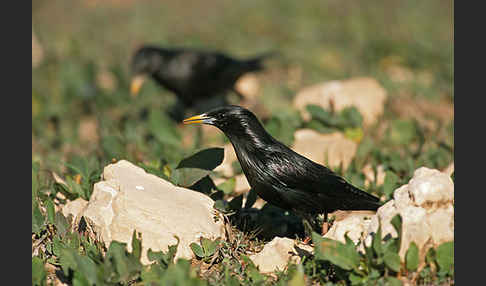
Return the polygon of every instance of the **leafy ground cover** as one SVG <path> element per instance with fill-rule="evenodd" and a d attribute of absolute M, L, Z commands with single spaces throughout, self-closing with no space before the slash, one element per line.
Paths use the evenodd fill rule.
<path fill-rule="evenodd" d="M 261 95 L 258 100 L 265 107 L 256 111 L 267 129 L 277 138 L 290 146 L 294 131 L 301 128 L 311 128 L 323 133 L 339 130 L 360 144 L 356 155 L 347 171 L 335 169 L 356 185 L 387 200 L 395 188 L 410 179 L 414 170 L 421 166 L 443 170 L 454 159 L 454 138 L 453 7 L 451 1 L 374 1 L 358 2 L 326 1 L 242 1 L 238 3 L 223 1 L 188 1 L 184 5 L 174 1 L 53 1 L 33 2 L 33 30 L 43 50 L 43 59 L 32 71 L 32 285 L 42 285 L 57 280 L 71 285 L 310 285 L 399 285 L 406 280 L 422 285 L 454 285 L 453 244 L 445 244 L 427 254 L 427 262 L 418 269 L 416 247 L 410 246 L 405 264 L 397 263 L 398 239 L 374 237 L 373 246 L 362 255 L 352 243 L 342 244 L 315 236 L 316 254 L 298 265 L 290 265 L 287 271 L 266 275 L 260 274 L 248 256 L 262 248 L 266 240 L 250 232 L 243 232 L 235 227 L 233 238 L 222 241 L 203 241 L 192 246 L 197 259 L 173 261 L 175 247 L 166 253 L 153 252 L 149 255 L 155 264 L 148 266 L 140 265 L 140 241 L 135 232 L 131 253 L 123 243 L 114 242 L 107 248 L 83 225 L 73 225 L 59 210 L 67 201 L 80 197 L 88 199 L 105 166 L 114 160 L 127 159 L 172 182 L 207 193 L 217 201 L 217 207 L 232 214 L 243 207 L 240 200 L 226 201 L 235 196 L 231 191 L 232 179 L 215 187 L 207 176 L 218 162 L 219 151 L 210 149 L 206 155 L 196 152 L 219 146 L 228 141 L 216 130 L 189 128 L 174 124 L 165 112 L 174 101 L 173 95 L 149 81 L 135 100 L 129 94 L 129 58 L 136 47 L 146 42 L 163 45 L 214 48 L 242 57 L 269 50 L 279 50 L 281 57 L 270 62 L 266 71 L 258 75 Z M 313 120 L 305 123 L 290 102 L 300 88 L 323 81 L 349 78 L 357 76 L 373 76 L 385 87 L 389 96 L 383 117 L 371 128 L 363 128 L 360 112 L 352 108 L 337 113 L 314 106 L 307 106 Z M 361 170 L 367 163 L 375 169 L 381 164 L 387 173 L 384 185 L 366 184 Z M 184 167 L 199 163 L 208 162 L 199 173 L 184 173 Z"/>

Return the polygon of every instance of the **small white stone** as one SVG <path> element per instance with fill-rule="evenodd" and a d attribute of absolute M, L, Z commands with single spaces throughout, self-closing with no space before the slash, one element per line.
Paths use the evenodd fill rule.
<path fill-rule="evenodd" d="M 283 271 L 287 265 L 289 261 L 295 263 L 299 263 L 303 255 L 310 255 L 314 250 L 306 245 L 295 245 L 295 241 L 289 238 L 275 237 L 273 240 L 266 244 L 261 252 L 250 256 L 250 258 L 262 273 L 270 273 L 278 270 Z"/>
<path fill-rule="evenodd" d="M 363 238 L 366 231 L 371 223 L 371 218 L 375 216 L 375 212 L 371 211 L 337 211 L 328 215 L 331 216 L 335 215 L 335 220 L 332 226 L 329 230 L 323 237 L 340 241 L 345 243 L 345 234 L 356 244 Z"/>

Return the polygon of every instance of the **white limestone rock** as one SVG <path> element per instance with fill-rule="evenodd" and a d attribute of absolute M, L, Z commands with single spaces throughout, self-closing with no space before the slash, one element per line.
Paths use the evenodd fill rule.
<path fill-rule="evenodd" d="M 294 134 L 294 142 L 292 149 L 303 156 L 317 163 L 333 168 L 342 166 L 344 170 L 348 167 L 355 155 L 357 150 L 357 143 L 345 137 L 342 133 L 338 132 L 327 134 L 323 134 L 311 129 L 299 129 Z"/>
<path fill-rule="evenodd" d="M 300 111 L 305 120 L 310 120 L 310 115 L 306 110 L 306 105 L 311 104 L 318 105 L 325 109 L 333 108 L 338 111 L 350 106 L 356 107 L 363 116 L 363 122 L 366 127 L 376 122 L 378 118 L 384 111 L 384 106 L 387 96 L 386 90 L 373 78 L 354 78 L 346 80 L 338 81 L 338 80 L 321 83 L 307 87 L 298 92 L 294 99 L 293 104 Z"/>
<path fill-rule="evenodd" d="M 415 242 L 419 248 L 422 262 L 427 250 L 431 247 L 436 247 L 445 242 L 454 241 L 454 185 L 451 179 L 447 174 L 443 173 L 438 170 L 421 167 L 415 171 L 413 177 L 408 184 L 402 186 L 394 192 L 393 199 L 378 209 L 376 216 L 373 217 L 367 232 L 366 244 L 371 243 L 371 233 L 376 232 L 380 223 L 382 228 L 382 236 L 389 234 L 396 238 L 397 233 L 389 221 L 397 214 L 400 214 L 402 218 L 402 242 L 399 254 L 403 260 L 406 252 L 411 242 Z"/>
<path fill-rule="evenodd" d="M 213 200 L 201 193 L 175 186 L 171 183 L 151 174 L 146 173 L 143 169 L 123 160 L 105 167 L 103 174 L 103 180 L 95 184 L 93 193 L 83 215 L 107 246 L 114 240 L 127 243 L 127 247 L 131 251 L 131 240 L 134 229 L 142 234 L 142 263 L 146 264 L 150 263 L 145 252 L 150 248 L 155 251 L 167 251 L 169 246 L 177 243 L 175 236 L 179 237 L 180 243 L 177 251 L 176 258 L 192 258 L 193 254 L 189 246 L 193 242 L 198 242 L 201 236 L 212 239 L 225 237 L 224 226 L 221 217 L 218 221 L 214 220 L 218 215 L 213 208 Z"/>

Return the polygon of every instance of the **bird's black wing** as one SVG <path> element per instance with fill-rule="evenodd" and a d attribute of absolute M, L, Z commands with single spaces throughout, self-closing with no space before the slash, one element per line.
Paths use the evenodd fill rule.
<path fill-rule="evenodd" d="M 342 210 L 375 209 L 379 207 L 378 198 L 359 189 L 348 183 L 341 177 L 327 168 L 310 160 L 287 148 L 280 150 L 275 150 L 271 152 L 266 156 L 267 174 L 271 179 L 274 189 L 278 191 L 281 195 L 291 200 L 298 202 L 303 205 L 308 205 L 308 208 L 317 208 L 322 207 L 327 210 L 342 209 Z"/>

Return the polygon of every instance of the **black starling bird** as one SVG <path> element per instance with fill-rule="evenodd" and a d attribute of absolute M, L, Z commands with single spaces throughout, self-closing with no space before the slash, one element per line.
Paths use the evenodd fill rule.
<path fill-rule="evenodd" d="M 132 78 L 131 87 L 131 93 L 134 97 L 139 91 L 146 78 L 151 77 L 159 84 L 174 93 L 178 99 L 178 107 L 184 109 L 193 107 L 198 104 L 209 103 L 208 99 L 217 95 L 221 95 L 221 101 L 214 102 L 212 106 L 206 106 L 204 110 L 217 106 L 227 104 L 224 96 L 226 92 L 232 90 L 241 98 L 241 94 L 234 89 L 235 82 L 245 73 L 263 70 L 262 61 L 274 53 L 267 53 L 250 59 L 240 60 L 232 58 L 222 53 L 189 49 L 167 49 L 151 46 L 144 46 L 136 51 L 133 57 L 131 65 Z"/>
<path fill-rule="evenodd" d="M 191 117 L 183 121 L 184 124 L 200 123 L 212 125 L 224 132 L 231 142 L 233 146 L 243 171 L 252 189 L 264 200 L 281 208 L 292 211 L 303 219 L 304 227 L 309 237 L 311 230 L 319 229 L 315 219 L 318 214 L 323 214 L 327 225 L 327 214 L 337 210 L 376 210 L 380 205 L 378 198 L 359 189 L 350 184 L 329 169 L 306 158 L 295 152 L 268 134 L 253 113 L 246 109 L 238 106 L 222 106 L 203 114 Z"/>

